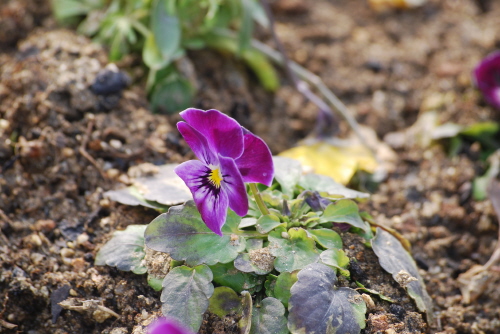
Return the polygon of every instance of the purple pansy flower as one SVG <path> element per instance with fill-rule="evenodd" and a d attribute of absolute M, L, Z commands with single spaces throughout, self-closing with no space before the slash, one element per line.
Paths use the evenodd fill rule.
<path fill-rule="evenodd" d="M 161 318 L 154 323 L 148 327 L 148 334 L 194 334 L 194 333 L 180 324 L 176 321 L 171 319 Z"/>
<path fill-rule="evenodd" d="M 176 174 L 184 181 L 191 191 L 195 203 L 205 224 L 215 233 L 222 235 L 221 229 L 226 219 L 228 207 L 241 217 L 248 213 L 248 199 L 244 182 L 260 183 L 270 186 L 272 182 L 274 172 L 271 153 L 264 141 L 239 125 L 236 120 L 214 109 L 206 111 L 191 108 L 179 113 L 186 122 L 181 122 L 177 124 L 178 129 L 199 160 L 193 160 L 185 162 L 175 168 Z"/>
<path fill-rule="evenodd" d="M 500 109 L 500 51 L 496 51 L 489 55 L 480 62 L 474 70 L 473 74 L 475 83 L 478 88 L 482 92 L 485 99 L 489 104 L 496 108 Z"/>

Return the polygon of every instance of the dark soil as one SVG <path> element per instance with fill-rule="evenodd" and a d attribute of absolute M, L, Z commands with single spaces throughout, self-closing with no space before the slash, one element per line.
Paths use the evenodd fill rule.
<path fill-rule="evenodd" d="M 108 64 L 105 50 L 70 31 L 56 29 L 46 1 L 13 0 L 0 3 L 0 333 L 139 333 L 160 310 L 159 295 L 148 286 L 145 277 L 93 265 L 96 252 L 111 236 L 112 232 L 132 224 L 148 224 L 158 213 L 149 209 L 119 205 L 103 197 L 103 192 L 130 182 L 128 168 L 146 162 L 160 164 L 184 161 L 193 157 L 175 129 L 176 116 L 151 115 L 141 80 L 144 71 L 133 56 L 117 65 L 128 69 L 132 84 L 123 91 L 109 95 L 95 95 L 90 88 L 98 72 Z M 386 135 L 409 128 L 425 111 L 437 111 L 439 123 L 452 122 L 465 125 L 488 120 L 499 121 L 499 114 L 485 104 L 471 82 L 470 72 L 480 59 L 500 46 L 500 2 L 472 0 L 429 0 L 424 7 L 407 11 L 373 12 L 364 0 L 311 1 L 277 0 L 272 3 L 278 20 L 277 31 L 292 59 L 320 76 L 331 90 L 347 105 L 358 122 L 371 128 L 395 148 L 398 158 L 395 168 L 362 207 L 379 222 L 395 228 L 411 241 L 413 253 L 434 303 L 436 320 L 428 326 L 407 295 L 376 263 L 373 252 L 347 233 L 344 240 L 347 253 L 359 261 L 359 276 L 398 302 L 392 305 L 373 296 L 374 306 L 368 310 L 366 333 L 500 333 L 500 272 L 491 272 L 491 281 L 479 298 L 465 305 L 456 278 L 476 264 L 485 264 L 494 249 L 499 224 L 489 201 L 474 201 L 471 196 L 471 181 L 484 172 L 485 165 L 479 158 L 478 143 L 468 143 L 456 156 L 448 157 L 446 145 L 421 146 L 415 136 Z M 313 129 L 317 109 L 294 90 L 283 76 L 283 85 L 274 96 L 260 88 L 252 74 L 234 58 L 209 51 L 190 53 L 199 88 L 194 107 L 220 109 L 263 138 L 275 154 L 292 146 Z M 234 318 L 221 321 L 207 313 L 202 333 L 235 333 Z M 119 315 L 85 306 L 81 312 L 57 309 L 56 303 L 71 297 L 76 304 L 92 299 Z M 342 135 L 350 131 L 345 123 L 341 123 Z"/>

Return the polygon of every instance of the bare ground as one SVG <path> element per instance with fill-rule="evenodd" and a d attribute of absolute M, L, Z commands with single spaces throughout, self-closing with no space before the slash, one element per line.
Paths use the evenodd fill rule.
<path fill-rule="evenodd" d="M 106 267 L 94 267 L 93 260 L 97 250 L 115 231 L 130 224 L 147 223 L 157 215 L 154 211 L 118 205 L 103 198 L 102 192 L 128 182 L 127 169 L 143 162 L 161 163 L 178 162 L 193 157 L 173 127 L 178 117 L 151 116 L 140 79 L 143 72 L 137 67 L 129 73 L 134 83 L 119 96 L 97 96 L 88 89 L 98 72 L 106 65 L 106 51 L 69 31 L 55 30 L 45 1 L 8 1 L 0 6 L 0 174 L 0 331 L 7 333 L 128 333 L 159 310 L 159 295 L 147 286 L 145 278 Z M 389 133 L 408 129 L 424 111 L 437 110 L 440 123 L 450 121 L 464 125 L 487 120 L 499 121 L 499 114 L 485 104 L 471 83 L 470 72 L 480 59 L 499 46 L 500 3 L 493 1 L 453 0 L 431 1 L 418 10 L 375 13 L 361 0 L 324 1 L 278 0 L 273 5 L 278 21 L 277 31 L 292 59 L 320 76 L 348 107 L 360 123 L 373 128 L 381 139 Z M 411 302 L 373 262 L 373 256 L 353 240 L 348 242 L 353 256 L 364 261 L 362 273 L 393 292 L 405 313 L 379 300 L 367 316 L 367 333 L 500 333 L 500 274 L 493 272 L 486 291 L 472 303 L 464 304 L 456 277 L 476 264 L 485 264 L 495 247 L 498 223 L 489 201 L 475 202 L 471 197 L 471 181 L 484 172 L 485 165 L 479 158 L 477 143 L 468 143 L 456 156 L 448 157 L 445 144 L 422 148 L 412 137 L 401 141 L 388 140 L 398 154 L 397 166 L 363 207 L 379 221 L 395 228 L 412 242 L 414 255 L 434 302 L 436 321 L 427 327 Z M 283 85 L 275 96 L 261 90 L 250 72 L 230 56 L 204 51 L 190 54 L 200 87 L 195 107 L 221 109 L 267 140 L 274 154 L 293 145 L 313 128 L 317 111 L 283 79 Z M 93 312 L 62 311 L 53 324 L 51 302 L 68 295 L 79 300 L 96 299 L 121 317 Z M 235 331 L 230 318 L 223 323 L 208 314 L 202 332 L 219 333 Z M 138 61 L 132 57 L 119 66 L 132 66 Z M 341 125 L 343 134 L 348 131 L 346 124 Z"/>

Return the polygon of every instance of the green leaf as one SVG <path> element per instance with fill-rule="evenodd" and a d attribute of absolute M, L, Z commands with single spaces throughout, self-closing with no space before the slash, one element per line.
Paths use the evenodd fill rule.
<path fill-rule="evenodd" d="M 260 1 L 249 1 L 249 7 L 250 13 L 251 13 L 254 20 L 264 28 L 268 28 L 269 26 L 269 20 L 266 13 L 264 9 L 259 2 Z"/>
<path fill-rule="evenodd" d="M 433 315 L 432 306 L 432 300 L 426 291 L 425 284 L 419 273 L 415 262 L 410 254 L 406 251 L 398 240 L 389 233 L 377 227 L 375 238 L 371 240 L 372 247 L 379 260 L 380 264 L 384 270 L 392 274 L 393 278 L 404 288 L 405 288 L 410 296 L 414 299 L 418 309 L 422 312 L 426 313 L 428 322 L 431 323 Z"/>
<path fill-rule="evenodd" d="M 251 69 L 255 73 L 263 88 L 269 91 L 275 91 L 279 86 L 279 78 L 275 69 L 269 60 L 269 59 L 256 49 L 252 47 L 245 50 L 240 55 L 243 60 Z M 221 51 L 229 52 L 233 54 L 237 54 L 238 46 L 236 38 L 227 34 L 215 33 L 213 30 L 211 33 L 205 35 L 205 41 L 208 47 Z"/>
<path fill-rule="evenodd" d="M 166 0 L 155 0 L 151 10 L 151 27 L 158 50 L 164 60 L 168 60 L 170 62 L 176 52 L 180 47 L 181 39 L 181 28 L 178 17 L 172 12 L 167 11 L 167 3 L 172 1 Z"/>
<path fill-rule="evenodd" d="M 277 278 L 274 286 L 273 293 L 274 297 L 284 304 L 284 306 L 288 308 L 288 304 L 291 294 L 291 288 L 293 284 L 297 281 L 297 275 L 300 270 L 296 270 L 291 273 L 287 272 L 281 273 Z"/>
<path fill-rule="evenodd" d="M 249 292 L 245 291 L 241 293 L 243 297 L 242 302 L 242 308 L 243 312 L 242 317 L 239 322 L 238 324 L 240 328 L 240 334 L 249 334 L 251 329 L 252 323 L 252 315 L 253 303 L 252 298 Z"/>
<path fill-rule="evenodd" d="M 241 308 L 241 303 L 240 299 L 234 290 L 226 286 L 222 286 L 215 288 L 214 292 L 209 301 L 208 311 L 222 318 L 229 314 L 229 313 L 234 312 Z"/>
<path fill-rule="evenodd" d="M 464 129 L 460 132 L 463 135 L 470 136 L 478 139 L 492 136 L 496 134 L 500 129 L 500 124 L 492 121 L 488 121 L 486 122 L 480 122 L 469 126 Z"/>
<path fill-rule="evenodd" d="M 334 270 L 324 264 L 314 263 L 301 270 L 298 274 L 298 281 L 292 286 L 289 304 L 288 328 L 293 333 L 320 333 L 353 334 L 359 333 L 365 326 L 365 320 L 366 306 L 359 293 L 352 289 L 344 287 L 339 288 L 335 286 L 337 280 Z"/>
<path fill-rule="evenodd" d="M 162 308 L 162 312 L 164 316 L 176 319 L 194 332 L 197 332 L 201 324 L 203 317 L 203 313 L 207 310 L 209 303 L 209 299 L 212 295 L 214 291 L 214 287 L 212 283 L 212 273 L 209 267 L 205 265 L 202 265 L 192 268 L 185 266 L 176 267 L 168 273 L 163 282 L 163 290 L 161 296 Z"/>
<path fill-rule="evenodd" d="M 257 221 L 256 228 L 258 232 L 262 234 L 266 234 L 270 232 L 272 230 L 281 225 L 280 219 L 275 215 L 271 214 L 267 214 L 269 215 L 264 215 L 260 217 Z"/>
<path fill-rule="evenodd" d="M 359 212 L 358 206 L 354 201 L 345 199 L 344 200 L 340 200 L 327 206 L 320 219 L 320 223 L 327 223 L 331 222 L 342 223 L 346 223 L 361 229 L 366 232 L 369 228 L 361 218 Z"/>
<path fill-rule="evenodd" d="M 146 245 L 150 248 L 162 252 L 169 253 L 174 260 L 185 260 L 186 264 L 191 266 L 204 263 L 210 265 L 218 263 L 226 263 L 233 260 L 237 257 L 238 253 L 244 250 L 246 246 L 245 238 L 234 234 L 239 232 L 237 228 L 241 218 L 234 213 L 233 211 L 229 210 L 225 224 L 222 228 L 222 237 L 216 234 L 209 229 L 202 220 L 200 215 L 193 201 L 189 201 L 184 205 L 171 207 L 168 212 L 159 216 L 150 223 L 147 228 L 145 234 Z"/>
<path fill-rule="evenodd" d="M 342 239 L 338 233 L 330 229 L 316 229 L 312 230 L 308 230 L 308 232 L 317 243 L 324 248 L 328 249 L 332 248 L 341 249 L 342 247 Z"/>
<path fill-rule="evenodd" d="M 246 241 L 247 243 L 246 250 L 249 251 L 263 248 L 263 239 L 259 239 L 261 238 L 257 239 L 247 239 Z M 241 225 L 240 223 L 240 227 L 241 229 Z"/>
<path fill-rule="evenodd" d="M 319 253 L 315 246 L 314 240 L 308 236 L 306 230 L 299 228 L 292 228 L 288 230 L 288 234 L 284 239 L 284 233 L 279 229 L 274 231 L 269 234 L 269 239 L 270 243 L 269 248 L 272 255 L 276 257 L 274 264 L 276 270 L 280 272 L 291 272 L 297 269 L 301 269 L 311 263 L 315 262 L 319 257 Z"/>
<path fill-rule="evenodd" d="M 162 278 L 158 278 L 149 274 L 148 273 L 147 281 L 148 285 L 154 289 L 156 291 L 161 291 L 162 289 L 162 284 L 164 277 Z"/>
<path fill-rule="evenodd" d="M 162 68 L 167 66 L 171 61 L 170 59 L 164 59 L 156 43 L 153 33 L 149 33 L 146 38 L 143 49 L 142 56 L 144 63 L 150 68 L 154 70 L 158 70 Z"/>
<path fill-rule="evenodd" d="M 69 18 L 76 16 L 85 15 L 93 10 L 98 9 L 103 7 L 103 1 L 99 0 L 95 1 L 69 0 L 52 0 L 52 8 L 55 16 L 58 21 L 64 21 Z"/>
<path fill-rule="evenodd" d="M 364 198 L 368 198 L 369 194 L 353 190 L 346 187 L 336 182 L 330 177 L 322 175 L 314 174 L 304 174 L 300 179 L 298 184 L 303 188 L 307 190 L 329 193 L 328 194 L 332 195 L 340 195 L 347 199 Z"/>
<path fill-rule="evenodd" d="M 240 223 L 239 228 L 240 229 L 241 229 L 253 226 L 257 224 L 257 218 L 249 217 L 245 218 L 243 218 Z"/>
<path fill-rule="evenodd" d="M 269 297 L 262 300 L 258 306 L 257 305 L 253 307 L 250 334 L 288 334 L 287 324 L 287 320 L 285 316 L 285 308 L 280 301 L 271 297 Z"/>
<path fill-rule="evenodd" d="M 300 162 L 294 159 L 286 158 L 277 156 L 273 156 L 274 171 L 274 175 L 275 179 L 280 185 L 283 192 L 285 194 L 291 198 L 293 197 L 294 190 L 300 179 L 302 174 L 302 167 Z"/>
<path fill-rule="evenodd" d="M 256 285 L 261 283 L 258 277 L 252 274 L 242 272 L 236 269 L 233 263 L 230 262 L 225 264 L 218 263 L 210 267 L 213 273 L 213 282 L 219 285 L 229 287 L 239 293 L 245 290 L 253 291 Z"/>
<path fill-rule="evenodd" d="M 253 29 L 252 10 L 253 5 L 254 1 L 252 0 L 240 0 L 242 4 L 243 14 L 242 12 L 241 24 L 238 33 L 238 52 L 241 53 L 246 50 L 250 47 Z"/>
<path fill-rule="evenodd" d="M 392 303 L 396 303 L 397 302 L 388 297 L 372 289 L 370 289 L 366 288 L 363 284 L 357 281 L 356 280 L 356 285 L 361 289 L 358 289 L 356 290 L 372 294 L 377 296 L 382 300 Z"/>
<path fill-rule="evenodd" d="M 177 113 L 191 106 L 196 90 L 189 80 L 177 74 L 173 74 L 155 83 L 151 97 L 151 108 L 154 113 L 165 114 L 172 114 Z"/>
<path fill-rule="evenodd" d="M 321 262 L 325 264 L 335 268 L 339 270 L 343 276 L 350 277 L 350 272 L 346 269 L 350 262 L 348 257 L 346 256 L 344 251 L 340 249 L 328 249 L 320 254 Z"/>
<path fill-rule="evenodd" d="M 275 297 L 274 292 L 275 287 L 277 279 L 278 276 L 272 275 L 274 274 L 270 274 L 266 276 L 266 280 L 264 284 L 265 288 L 265 292 L 268 297 Z"/>
<path fill-rule="evenodd" d="M 105 265 L 114 266 L 123 271 L 131 271 L 136 274 L 143 274 L 147 272 L 147 268 L 141 264 L 145 256 L 144 245 L 144 233 L 148 225 L 130 225 L 123 231 L 115 231 L 111 240 L 110 240 L 101 248 L 96 256 L 95 265 Z"/>
<path fill-rule="evenodd" d="M 249 254 L 247 253 L 240 253 L 234 261 L 234 267 L 243 272 L 250 273 L 254 273 L 258 275 L 265 275 L 272 271 L 274 268 L 271 266 L 264 268 L 259 267 L 256 263 L 252 262 L 252 261 Z"/>

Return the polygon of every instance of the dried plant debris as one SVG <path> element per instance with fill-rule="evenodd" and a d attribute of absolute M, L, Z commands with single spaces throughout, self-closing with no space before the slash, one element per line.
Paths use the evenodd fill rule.
<path fill-rule="evenodd" d="M 409 295 L 414 299 L 419 310 L 427 315 L 428 322 L 432 323 L 433 315 L 433 311 L 432 300 L 426 290 L 424 282 L 418 271 L 416 264 L 411 255 L 406 251 L 398 240 L 389 233 L 377 227 L 376 235 L 371 241 L 372 246 L 375 253 L 379 259 L 381 266 L 388 272 L 392 274 L 394 279 L 404 288 L 408 291 Z"/>

